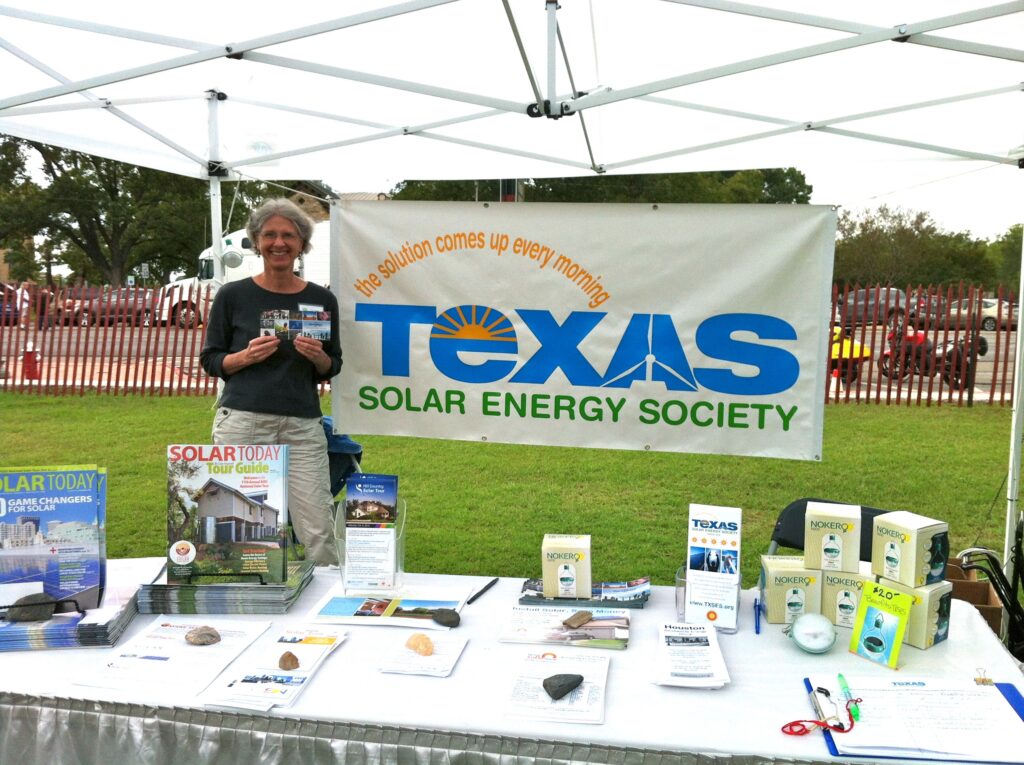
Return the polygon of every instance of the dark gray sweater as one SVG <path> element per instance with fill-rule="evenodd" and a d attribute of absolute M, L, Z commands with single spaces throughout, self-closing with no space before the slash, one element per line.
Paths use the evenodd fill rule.
<path fill-rule="evenodd" d="M 201 363 L 206 373 L 226 380 L 219 405 L 245 411 L 301 417 L 318 417 L 322 415 L 317 389 L 318 382 L 331 378 L 339 372 L 342 364 L 337 300 L 331 291 L 309 282 L 302 291 L 292 294 L 274 293 L 259 287 L 250 277 L 241 281 L 226 284 L 218 291 L 208 316 L 205 342 L 201 354 Z M 321 377 L 312 363 L 296 351 L 291 340 L 283 339 L 274 354 L 264 361 L 244 368 L 231 375 L 224 373 L 223 360 L 228 354 L 240 351 L 260 333 L 260 317 L 263 312 L 273 310 L 299 311 L 302 306 L 317 306 L 330 313 L 331 339 L 323 346 L 332 361 L 330 371 Z"/>

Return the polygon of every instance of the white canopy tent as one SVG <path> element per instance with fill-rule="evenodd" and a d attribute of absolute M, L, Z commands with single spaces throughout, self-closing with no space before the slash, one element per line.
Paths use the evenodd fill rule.
<path fill-rule="evenodd" d="M 13 0 L 0 8 L 0 132 L 210 181 L 215 242 L 220 242 L 220 183 L 240 179 L 323 179 L 339 190 L 386 190 L 400 179 L 497 178 L 796 167 L 812 182 L 825 171 L 834 184 L 827 203 L 860 202 L 866 194 L 957 176 L 962 180 L 962 206 L 1020 206 L 1019 162 L 1024 153 L 1024 48 L 1024 0 L 992 6 L 966 0 L 863 0 L 822 4 L 807 0 L 777 0 L 771 8 L 721 0 L 521 0 L 350 0 L 344 4 L 196 3 L 163 4 Z M 1007 547 L 1017 516 L 1022 420 L 1019 393 L 1024 353 L 1019 339 L 1008 486 Z"/>

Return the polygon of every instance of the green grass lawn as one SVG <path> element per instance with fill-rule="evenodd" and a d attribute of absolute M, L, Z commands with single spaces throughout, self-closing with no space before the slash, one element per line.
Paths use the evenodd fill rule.
<path fill-rule="evenodd" d="M 407 571 L 526 577 L 540 575 L 540 546 L 544 533 L 587 533 L 592 535 L 593 576 L 600 581 L 651 575 L 657 584 L 667 584 L 685 556 L 685 527 L 689 502 L 736 506 L 743 509 L 742 571 L 745 586 L 755 583 L 759 554 L 766 551 L 777 512 L 794 498 L 813 496 L 892 509 L 906 509 L 950 523 L 952 552 L 976 545 L 993 547 L 1002 555 L 1010 418 L 1009 408 L 908 407 L 865 405 L 826 406 L 823 460 L 819 463 L 753 458 L 474 443 L 350 434 L 365 447 L 365 471 L 397 474 L 409 509 L 406 545 Z M 55 397 L 0 392 L 0 466 L 95 464 L 109 468 L 108 545 L 110 557 L 161 556 L 165 553 L 166 444 L 209 443 L 213 398 L 94 395 Z"/>

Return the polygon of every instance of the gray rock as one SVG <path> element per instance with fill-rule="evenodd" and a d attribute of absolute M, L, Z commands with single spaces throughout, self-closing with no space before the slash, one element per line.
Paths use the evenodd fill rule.
<path fill-rule="evenodd" d="M 461 621 L 460 614 L 453 609 L 441 608 L 434 611 L 431 618 L 437 623 L 447 627 L 458 627 Z"/>
<path fill-rule="evenodd" d="M 189 644 L 201 646 L 210 645 L 220 642 L 221 638 L 218 631 L 212 627 L 204 625 L 191 630 L 186 634 L 185 639 Z"/>
<path fill-rule="evenodd" d="M 56 599 L 45 593 L 32 593 L 18 599 L 7 611 L 7 621 L 13 622 L 45 621 L 51 618 L 55 611 Z"/>
<path fill-rule="evenodd" d="M 563 697 L 581 685 L 584 679 L 582 675 L 578 674 L 556 674 L 544 679 L 542 684 L 545 690 L 552 699 L 557 700 Z"/>

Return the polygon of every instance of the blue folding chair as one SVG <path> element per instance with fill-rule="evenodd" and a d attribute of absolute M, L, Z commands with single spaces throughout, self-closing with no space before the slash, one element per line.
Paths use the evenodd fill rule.
<path fill-rule="evenodd" d="M 348 435 L 342 434 L 334 434 L 333 429 L 333 417 L 326 416 L 321 419 L 327 440 L 330 474 L 330 490 L 333 498 L 344 488 L 347 477 L 352 474 L 361 471 L 360 464 L 363 454 L 363 450 L 360 444 L 350 439 Z"/>

